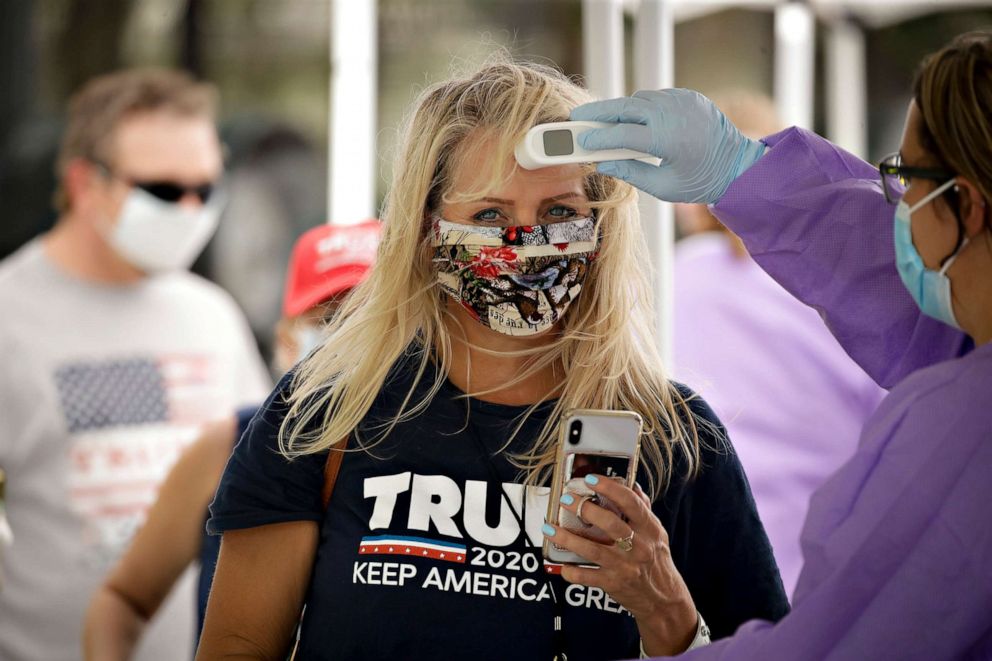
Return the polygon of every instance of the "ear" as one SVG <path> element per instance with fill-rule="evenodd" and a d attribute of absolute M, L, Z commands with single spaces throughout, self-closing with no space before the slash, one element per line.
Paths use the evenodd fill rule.
<path fill-rule="evenodd" d="M 94 196 L 102 190 L 102 176 L 97 166 L 90 161 L 82 158 L 74 158 L 67 164 L 63 177 L 63 184 L 69 208 L 76 211 L 87 208 L 93 204 Z"/>
<path fill-rule="evenodd" d="M 970 181 L 964 177 L 959 176 L 956 180 L 956 187 L 959 199 L 960 218 L 964 226 L 965 236 L 972 237 L 981 232 L 986 226 L 990 211 L 989 201 L 984 198 L 980 190 Z"/>

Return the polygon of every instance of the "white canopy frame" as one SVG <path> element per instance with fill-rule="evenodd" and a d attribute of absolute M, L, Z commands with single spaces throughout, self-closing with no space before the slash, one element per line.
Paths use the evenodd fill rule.
<path fill-rule="evenodd" d="M 377 99 L 377 0 L 331 0 L 330 89 L 330 109 L 328 138 L 329 178 L 327 192 L 327 222 L 333 224 L 355 224 L 376 216 L 375 184 L 378 176 L 376 143 Z"/>
<path fill-rule="evenodd" d="M 813 121 L 815 71 L 816 19 L 828 23 L 826 75 L 828 139 L 863 158 L 867 155 L 867 89 L 864 32 L 863 27 L 880 27 L 937 11 L 992 6 L 991 0 L 942 0 L 939 6 L 931 0 L 698 0 L 583 0 L 583 43 L 588 87 L 594 94 L 606 98 L 614 96 L 624 80 L 622 19 L 625 11 L 632 14 L 634 21 L 634 82 L 637 89 L 658 89 L 674 85 L 674 31 L 676 23 L 727 9 L 737 8 L 773 11 L 775 23 L 774 94 L 778 114 L 785 124 L 811 128 Z M 642 194 L 640 206 L 652 264 L 656 320 L 656 343 L 666 366 L 673 366 L 674 223 L 673 207 Z M 603 26 L 612 32 L 604 39 Z M 605 53 L 606 43 L 616 50 Z"/>

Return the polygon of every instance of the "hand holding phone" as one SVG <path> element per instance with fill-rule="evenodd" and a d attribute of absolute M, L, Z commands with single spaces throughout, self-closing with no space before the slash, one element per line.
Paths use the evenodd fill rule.
<path fill-rule="evenodd" d="M 583 521 L 580 516 L 582 499 L 588 499 L 622 517 L 621 511 L 605 497 L 598 496 L 589 488 L 584 479 L 586 475 L 594 474 L 616 480 L 629 487 L 633 487 L 637 471 L 642 423 L 640 416 L 634 412 L 584 409 L 569 412 L 562 421 L 559 443 L 559 450 L 554 472 L 547 521 L 600 543 L 609 543 L 613 539 L 603 531 Z M 588 560 L 545 539 L 543 547 L 544 558 L 557 563 L 589 564 Z M 580 506 L 573 512 L 561 506 L 561 498 L 565 492 L 580 500 Z"/>

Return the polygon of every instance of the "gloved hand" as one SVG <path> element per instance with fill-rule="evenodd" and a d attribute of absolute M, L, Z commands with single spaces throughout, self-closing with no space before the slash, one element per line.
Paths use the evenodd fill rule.
<path fill-rule="evenodd" d="M 667 89 L 656 91 L 638 91 L 633 96 L 588 103 L 573 109 L 570 119 L 622 123 L 615 127 L 588 130 L 577 137 L 579 145 L 588 150 L 626 148 L 648 153 L 663 160 L 657 166 L 634 160 L 606 161 L 598 164 L 598 172 L 623 180 L 660 199 L 675 202 L 716 203 L 732 182 L 764 154 L 764 143 L 745 137 L 708 98 L 697 92 L 686 89 Z"/>

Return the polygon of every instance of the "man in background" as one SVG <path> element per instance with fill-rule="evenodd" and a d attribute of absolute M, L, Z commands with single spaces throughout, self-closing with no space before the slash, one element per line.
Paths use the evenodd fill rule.
<path fill-rule="evenodd" d="M 7 474 L 7 509 L 14 540 L 0 558 L 5 579 L 0 595 L 0 659 L 79 659 L 83 615 L 88 600 L 144 518 L 165 473 L 206 422 L 265 397 L 271 382 L 240 312 L 223 290 L 185 271 L 214 233 L 221 201 L 217 189 L 223 166 L 215 125 L 215 90 L 180 73 L 162 70 L 132 70 L 93 79 L 72 100 L 57 166 L 59 219 L 54 229 L 0 262 L 0 412 L 0 465 Z M 194 617 L 193 575 L 174 591 L 136 657 L 159 660 L 189 658 Z"/>
<path fill-rule="evenodd" d="M 787 594 L 792 594 L 802 563 L 800 535 L 811 495 L 855 450 L 862 425 L 885 393 L 849 358 L 823 324 L 817 313 L 790 296 L 748 256 L 742 244 L 711 215 L 705 205 L 678 205 L 677 214 L 680 230 L 689 237 L 677 243 L 675 260 L 674 351 L 678 378 L 697 390 L 709 402 L 724 423 L 747 474 L 761 519 L 771 542 Z M 743 92 L 714 98 L 727 117 L 747 135 L 758 140 L 781 129 L 771 99 Z"/>
<path fill-rule="evenodd" d="M 207 511 L 234 446 L 244 434 L 261 401 L 209 426 L 184 453 L 166 478 L 144 526 L 94 596 L 87 613 L 83 643 L 85 659 L 95 661 L 123 661 L 130 658 L 153 615 L 181 572 L 199 557 L 200 563 L 198 598 L 198 641 L 222 538 L 205 534 Z M 294 245 L 285 276 L 282 316 L 276 327 L 276 349 L 273 361 L 276 372 L 283 375 L 320 345 L 323 325 L 334 315 L 355 286 L 365 279 L 374 263 L 381 231 L 380 221 L 372 220 L 355 225 L 321 225 L 305 232 Z"/>

